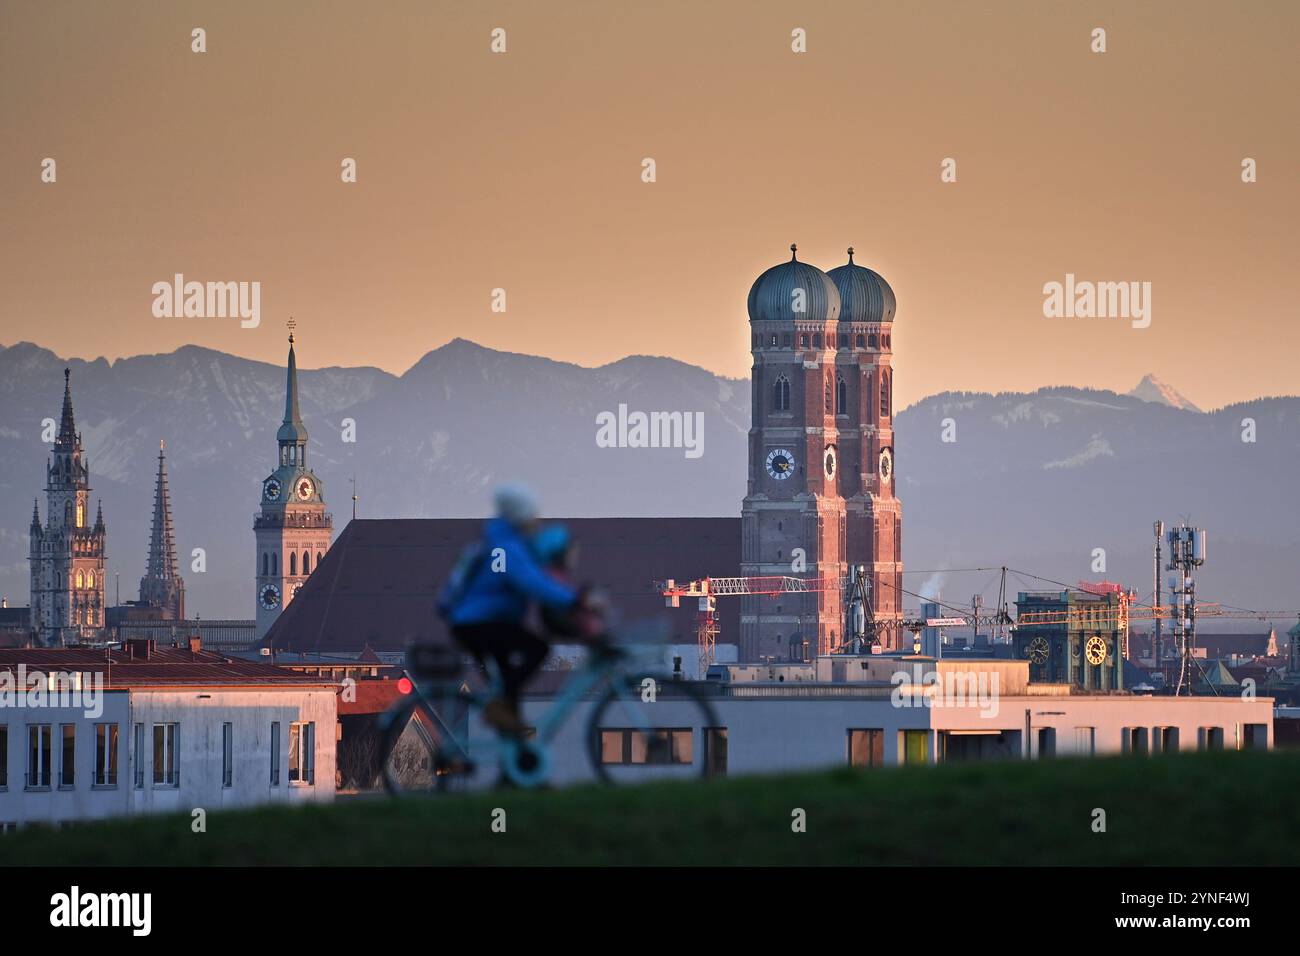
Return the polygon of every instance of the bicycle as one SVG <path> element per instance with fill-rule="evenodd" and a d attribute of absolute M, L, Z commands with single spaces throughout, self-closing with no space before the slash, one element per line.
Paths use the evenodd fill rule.
<path fill-rule="evenodd" d="M 476 690 L 468 686 L 462 653 L 451 646 L 422 644 L 408 647 L 406 673 L 411 689 L 381 716 L 381 775 L 387 792 L 396 796 L 476 789 L 505 784 L 529 790 L 549 782 L 557 754 L 566 779 L 578 779 L 579 749 L 599 782 L 621 784 L 648 779 L 705 777 L 711 775 L 713 759 L 724 756 L 714 748 L 725 747 L 711 704 L 696 685 L 668 676 L 636 672 L 627 653 L 612 645 L 595 646 L 562 686 L 529 731 L 522 736 L 495 732 L 482 718 L 483 706 L 497 695 L 500 680 L 490 666 L 487 688 Z M 583 734 L 577 741 L 567 726 L 585 701 L 592 701 Z"/>

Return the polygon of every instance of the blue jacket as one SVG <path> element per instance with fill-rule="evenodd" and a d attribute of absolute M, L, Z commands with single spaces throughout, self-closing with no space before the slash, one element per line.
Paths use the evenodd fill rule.
<path fill-rule="evenodd" d="M 560 609 L 572 608 L 578 598 L 577 591 L 552 577 L 538 564 L 526 539 L 504 519 L 494 517 L 485 523 L 481 553 L 458 594 L 443 595 L 450 605 L 448 619 L 452 626 L 499 622 L 519 623 L 525 618 L 530 600 L 545 606 Z"/>

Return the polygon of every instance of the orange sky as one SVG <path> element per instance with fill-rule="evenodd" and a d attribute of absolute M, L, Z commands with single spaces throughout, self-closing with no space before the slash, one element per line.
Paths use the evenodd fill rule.
<path fill-rule="evenodd" d="M 398 372 L 457 334 L 496 347 L 598 365 L 630 353 L 667 354 L 735 377 L 749 374 L 744 298 L 754 277 L 799 242 L 801 258 L 830 269 L 850 244 L 895 287 L 897 395 L 904 404 L 946 387 L 995 391 L 1068 383 L 1126 390 L 1151 370 L 1205 408 L 1264 394 L 1296 394 L 1296 245 L 1300 4 L 1294 2 L 1087 4 L 688 0 L 677 2 L 135 2 L 4 0 L 0 12 L 0 344 L 30 339 L 63 355 L 119 357 L 194 343 L 280 363 L 286 317 L 297 316 L 304 366 L 372 364 Z M 1085 280 L 1152 282 L 1152 327 L 1138 331 L 1122 320 L 1044 319 L 1042 285 L 1070 272 Z M 150 287 L 179 271 L 191 279 L 262 282 L 262 326 L 244 330 L 232 319 L 155 319 Z M 342 157 L 358 159 L 359 183 L 340 183 Z M 1092 27 L 1108 29 L 1108 53 L 1089 52 Z M 508 53 L 489 53 L 489 32 L 507 28 Z M 192 27 L 207 28 L 208 53 L 190 53 Z M 1258 160 L 1260 182 L 1239 181 L 1244 156 Z M 957 159 L 958 183 L 940 184 L 940 161 Z M 58 183 L 40 183 L 40 161 L 57 159 Z M 492 288 L 507 289 L 508 312 L 489 311 Z M 808 31 L 808 53 L 789 51 L 794 27 Z M 642 157 L 656 159 L 658 182 L 640 182 Z"/>

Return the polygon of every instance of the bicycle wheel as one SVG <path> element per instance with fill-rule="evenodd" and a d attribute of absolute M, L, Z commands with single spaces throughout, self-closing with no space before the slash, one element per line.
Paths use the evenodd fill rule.
<path fill-rule="evenodd" d="M 624 678 L 612 684 L 593 707 L 588 719 L 586 738 L 589 759 L 595 776 L 604 783 L 617 785 L 664 779 L 698 779 L 710 776 L 719 758 L 725 759 L 725 730 L 720 729 L 711 704 L 698 685 L 666 677 L 643 676 Z"/>

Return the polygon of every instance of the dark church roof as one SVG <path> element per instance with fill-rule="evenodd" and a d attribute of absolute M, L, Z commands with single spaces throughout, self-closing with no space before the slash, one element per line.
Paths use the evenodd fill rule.
<path fill-rule="evenodd" d="M 282 652 L 357 655 L 368 645 L 377 653 L 401 652 L 412 640 L 447 641 L 447 631 L 435 609 L 435 599 L 459 554 L 481 533 L 480 519 L 354 519 L 348 524 L 296 596 L 288 604 L 262 642 Z M 740 518 L 583 518 L 562 520 L 579 544 L 576 578 L 607 591 L 622 621 L 638 625 L 652 619 L 668 622 L 667 643 L 692 643 L 695 639 L 696 606 L 668 609 L 651 584 L 668 577 L 681 581 L 707 576 L 732 576 L 740 573 Z M 722 642 L 739 641 L 739 600 L 726 598 L 717 603 Z"/>

